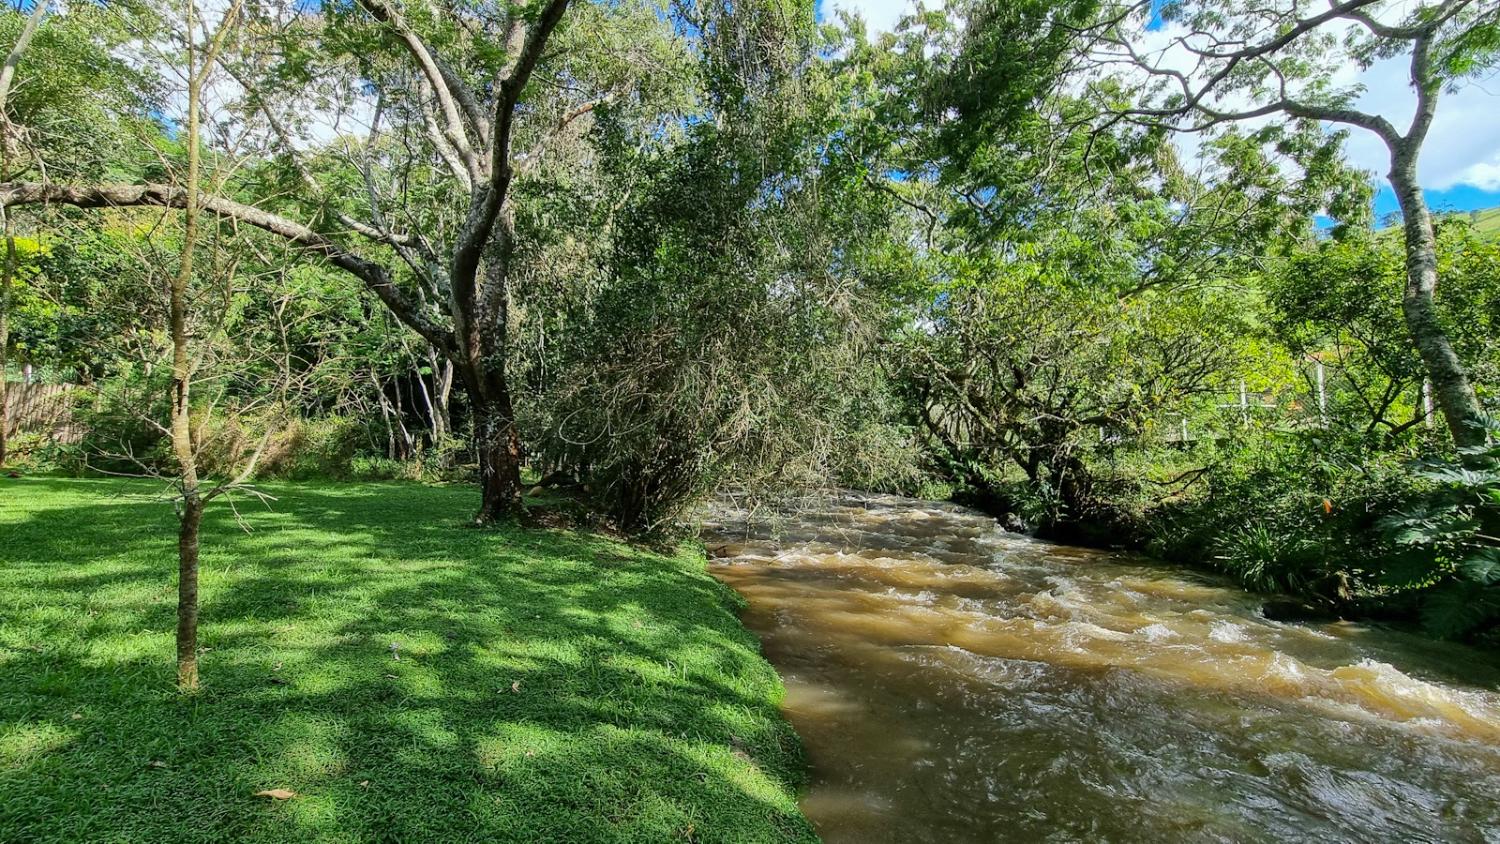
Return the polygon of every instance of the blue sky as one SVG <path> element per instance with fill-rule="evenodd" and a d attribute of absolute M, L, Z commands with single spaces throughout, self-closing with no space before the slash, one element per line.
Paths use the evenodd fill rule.
<path fill-rule="evenodd" d="M 1453 211 L 1460 212 L 1500 206 L 1500 191 L 1486 190 L 1470 185 L 1457 185 L 1447 189 L 1425 189 L 1424 193 L 1431 209 L 1435 212 Z M 1373 203 L 1377 222 L 1381 222 L 1390 215 L 1398 211 L 1396 198 L 1389 185 L 1383 181 Z"/>

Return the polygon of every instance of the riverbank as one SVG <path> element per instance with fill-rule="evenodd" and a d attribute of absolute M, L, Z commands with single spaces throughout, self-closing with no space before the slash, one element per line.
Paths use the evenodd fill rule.
<path fill-rule="evenodd" d="M 0 482 L 0 841 L 698 841 L 769 842 L 813 839 L 794 797 L 801 765 L 798 741 L 778 711 L 781 683 L 735 615 L 738 598 L 707 575 L 695 550 L 665 556 L 585 533 L 521 529 L 482 531 L 462 527 L 473 490 L 400 484 L 270 484 L 271 506 L 239 499 L 243 531 L 228 507 L 214 506 L 204 529 L 202 694 L 183 699 L 173 689 L 174 517 L 154 482 L 28 478 Z M 296 793 L 288 800 L 254 795 L 277 788 Z"/>

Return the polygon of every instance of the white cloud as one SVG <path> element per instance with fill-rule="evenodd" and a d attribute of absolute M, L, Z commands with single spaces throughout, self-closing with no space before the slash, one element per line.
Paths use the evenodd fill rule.
<path fill-rule="evenodd" d="M 1483 79 L 1465 83 L 1459 90 L 1439 96 L 1437 112 L 1419 160 L 1419 179 L 1425 188 L 1444 189 L 1466 184 L 1486 190 L 1500 190 L 1500 152 L 1495 145 L 1500 136 L 1500 99 L 1496 86 Z M 1366 89 L 1357 102 L 1359 109 L 1384 116 L 1402 132 L 1409 126 L 1416 101 L 1408 79 L 1406 62 L 1401 56 L 1379 62 L 1363 73 L 1349 75 Z M 1346 152 L 1353 163 L 1383 178 L 1389 167 L 1388 154 L 1382 142 L 1368 131 L 1352 129 Z"/>
<path fill-rule="evenodd" d="M 1473 164 L 1464 169 L 1454 183 L 1470 185 L 1485 191 L 1500 192 L 1500 154 L 1496 154 L 1488 161 Z"/>
<path fill-rule="evenodd" d="M 909 14 L 917 8 L 914 0 L 828 0 L 828 11 L 842 11 L 859 14 L 865 21 L 870 35 L 892 31 L 903 15 Z"/>

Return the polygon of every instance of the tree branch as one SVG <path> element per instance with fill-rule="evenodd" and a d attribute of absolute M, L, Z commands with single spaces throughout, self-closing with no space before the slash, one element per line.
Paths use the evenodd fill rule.
<path fill-rule="evenodd" d="M 551 34 L 564 15 L 571 0 L 550 0 L 527 34 L 519 52 L 505 77 L 501 80 L 495 106 L 488 184 L 476 188 L 476 195 L 455 246 L 450 277 L 454 296 L 459 305 L 453 309 L 457 318 L 476 313 L 479 262 L 493 232 L 494 226 L 507 195 L 513 173 L 510 150 L 516 107 Z M 468 326 L 456 325 L 460 336 L 468 334 Z"/>
<path fill-rule="evenodd" d="M 360 4 L 378 21 L 388 26 L 397 36 L 416 60 L 427 82 L 432 88 L 444 117 L 443 134 L 461 158 L 473 181 L 478 182 L 484 177 L 482 160 L 476 153 L 464 126 L 462 114 L 467 114 L 470 122 L 483 135 L 488 127 L 472 95 L 462 81 L 407 24 L 402 16 L 384 0 L 360 0 Z"/>
<path fill-rule="evenodd" d="M 201 200 L 201 208 L 216 215 L 244 223 L 276 235 L 322 258 L 360 279 L 402 322 L 439 348 L 450 352 L 455 348 L 451 332 L 431 319 L 411 298 L 396 285 L 385 267 L 356 254 L 303 224 L 270 212 L 219 196 L 209 196 Z M 62 204 L 85 209 L 139 207 L 186 208 L 187 192 L 179 187 L 161 184 L 78 186 L 32 183 L 0 183 L 0 205 L 7 207 L 32 204 Z"/>

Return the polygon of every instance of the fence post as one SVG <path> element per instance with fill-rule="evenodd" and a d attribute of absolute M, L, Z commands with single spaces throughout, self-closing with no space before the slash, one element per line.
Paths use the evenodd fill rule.
<path fill-rule="evenodd" d="M 1325 384 L 1325 370 L 1322 361 L 1318 360 L 1316 363 L 1316 372 L 1317 394 L 1319 413 L 1320 426 L 1327 427 L 1326 395 Z"/>

